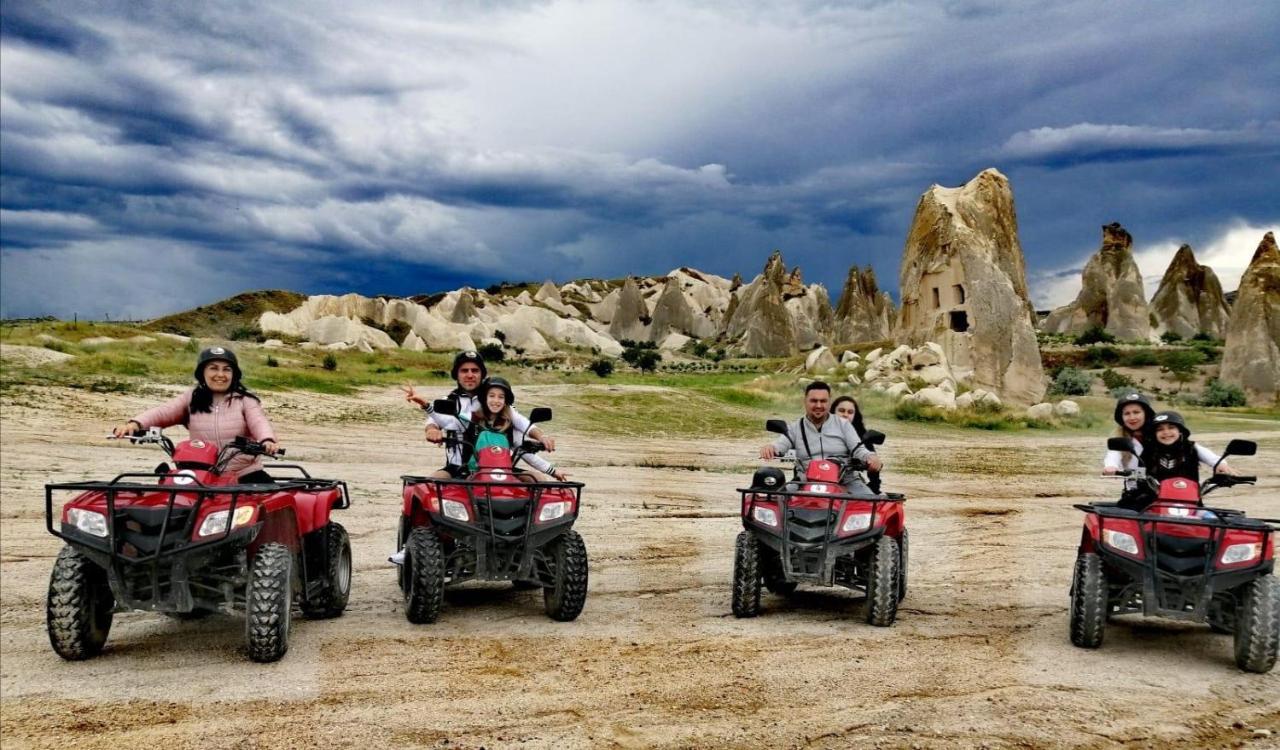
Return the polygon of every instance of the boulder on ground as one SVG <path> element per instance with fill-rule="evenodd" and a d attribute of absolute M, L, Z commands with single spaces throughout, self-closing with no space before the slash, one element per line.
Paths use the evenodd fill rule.
<path fill-rule="evenodd" d="M 659 350 L 666 351 L 679 351 L 692 340 L 692 338 L 677 332 L 670 332 L 658 345 Z"/>
<path fill-rule="evenodd" d="M 957 406 L 957 400 L 954 392 L 939 387 L 928 387 L 920 390 L 910 397 L 913 402 L 925 406 L 947 410 L 954 410 Z"/>
<path fill-rule="evenodd" d="M 847 350 L 840 355 L 840 364 L 848 365 L 851 363 L 855 364 L 859 362 L 859 356 L 855 351 Z"/>
<path fill-rule="evenodd" d="M 1027 408 L 1026 415 L 1030 418 L 1043 421 L 1051 419 L 1054 415 L 1055 411 L 1055 406 L 1051 403 L 1039 403 Z"/>
<path fill-rule="evenodd" d="M 883 392 L 895 399 L 912 394 L 910 388 L 906 383 L 899 382 L 897 383 L 893 383 L 885 387 Z"/>
<path fill-rule="evenodd" d="M 411 351 L 421 352 L 426 350 L 426 345 L 422 338 L 418 336 L 412 329 L 405 337 L 401 344 L 401 348 Z"/>
<path fill-rule="evenodd" d="M 809 353 L 806 358 L 805 367 L 805 371 L 812 374 L 821 373 L 825 373 L 836 368 L 839 365 L 829 347 L 821 346 Z"/>
<path fill-rule="evenodd" d="M 1074 417 L 1079 415 L 1080 409 L 1076 402 L 1069 400 L 1063 400 L 1054 405 L 1054 415 L 1061 417 Z"/>
<path fill-rule="evenodd" d="M 264 348 L 273 349 L 284 348 L 285 345 L 283 341 L 279 339 L 268 339 L 260 345 Z"/>

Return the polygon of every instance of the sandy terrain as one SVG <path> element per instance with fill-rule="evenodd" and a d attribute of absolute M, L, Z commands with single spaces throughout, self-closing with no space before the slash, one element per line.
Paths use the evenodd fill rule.
<path fill-rule="evenodd" d="M 153 449 L 104 442 L 107 426 L 159 398 L 48 390 L 5 395 L 0 480 L 0 731 L 4 747 L 240 747 L 985 747 L 1280 747 L 1280 670 L 1265 676 L 1242 674 L 1233 665 L 1230 639 L 1198 626 L 1120 618 L 1096 653 L 1072 648 L 1067 637 L 1067 594 L 1081 517 L 1070 505 L 1113 493 L 1116 485 L 1093 477 L 1103 435 L 1091 438 L 916 431 L 885 446 L 886 488 L 908 493 L 912 586 L 894 628 L 866 626 L 861 599 L 846 590 L 804 589 L 790 601 L 766 594 L 761 618 L 738 621 L 728 614 L 733 540 L 740 527 L 734 488 L 745 484 L 757 440 L 704 445 L 672 440 L 606 439 L 560 429 L 559 461 L 587 486 L 580 527 L 592 557 L 587 609 L 575 623 L 554 623 L 543 615 L 539 594 L 478 585 L 451 592 L 439 623 L 416 627 L 405 620 L 389 554 L 399 505 L 399 475 L 439 465 L 439 450 L 422 445 L 416 417 L 389 392 L 370 392 L 359 399 L 276 393 L 266 403 L 291 454 L 319 475 L 348 479 L 355 504 L 340 518 L 352 534 L 356 566 L 351 603 L 345 617 L 319 623 L 296 618 L 288 655 L 277 665 L 253 665 L 242 656 L 242 622 L 226 615 L 189 623 L 145 613 L 118 614 L 104 655 L 86 663 L 64 663 L 48 648 L 43 597 L 59 542 L 44 531 L 42 485 L 150 468 L 163 457 Z M 1257 434 L 1263 456 L 1240 463 L 1263 477 L 1260 487 L 1223 492 L 1219 503 L 1280 517 L 1280 432 Z M 523 402 L 557 406 L 562 388 L 528 388 Z M 1220 447 L 1228 434 L 1198 436 Z"/>

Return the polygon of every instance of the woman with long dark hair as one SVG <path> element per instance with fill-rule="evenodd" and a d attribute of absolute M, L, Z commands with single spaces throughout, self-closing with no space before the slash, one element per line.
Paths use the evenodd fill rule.
<path fill-rule="evenodd" d="M 167 402 L 142 413 L 112 430 L 117 438 L 154 427 L 185 426 L 191 439 L 214 443 L 220 448 L 238 437 L 246 437 L 263 444 L 268 455 L 275 455 L 279 448 L 273 429 L 262 408 L 260 399 L 243 385 L 241 372 L 234 352 L 222 347 L 211 347 L 200 352 L 194 373 L 196 385 Z M 260 457 L 241 454 L 232 458 L 226 468 L 227 472 L 235 474 L 241 483 L 270 482 L 271 478 L 265 471 Z"/>
<path fill-rule="evenodd" d="M 866 429 L 860 407 L 853 397 L 845 395 L 835 399 L 830 408 L 831 413 L 850 424 L 861 441 L 864 437 Z M 880 471 L 867 470 L 868 487 L 872 492 L 879 493 L 881 484 Z M 863 444 L 870 451 L 875 452 L 875 446 Z"/>

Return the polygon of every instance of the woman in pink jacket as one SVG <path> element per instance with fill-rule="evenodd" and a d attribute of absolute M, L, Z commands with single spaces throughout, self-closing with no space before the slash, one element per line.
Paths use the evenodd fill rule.
<path fill-rule="evenodd" d="M 195 370 L 197 385 L 165 403 L 146 411 L 113 430 L 115 436 L 120 437 L 153 427 L 185 426 L 191 438 L 213 443 L 221 447 L 242 435 L 263 444 L 268 455 L 275 455 L 279 448 L 273 429 L 262 408 L 260 400 L 242 384 L 237 358 L 231 350 L 221 347 L 213 347 L 201 351 Z M 262 468 L 261 457 L 240 454 L 231 459 L 225 471 L 235 474 L 242 483 L 271 482 L 271 478 Z"/>

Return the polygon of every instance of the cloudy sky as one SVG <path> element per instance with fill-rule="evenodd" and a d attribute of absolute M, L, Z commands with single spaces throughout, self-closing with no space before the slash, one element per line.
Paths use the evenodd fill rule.
<path fill-rule="evenodd" d="M 1232 289 L 1264 231 L 1280 228 L 1280 142 L 1279 3 L 905 1 L 721 3 L 674 2 L 294 3 L 10 2 L 0 6 L 0 315 L 151 317 L 252 289 L 278 287 L 313 293 L 411 294 L 499 281 L 658 274 L 684 264 L 722 275 L 756 274 L 774 247 L 836 295 L 850 263 L 872 264 L 883 286 L 896 295 L 899 258 L 917 198 L 931 184 L 958 185 L 992 165 L 1011 178 L 1035 301 L 1042 307 L 1072 299 L 1084 261 L 1099 245 L 1101 224 L 1120 220 L 1133 235 L 1142 272 L 1156 282 L 1179 244 L 1189 242 Z"/>

